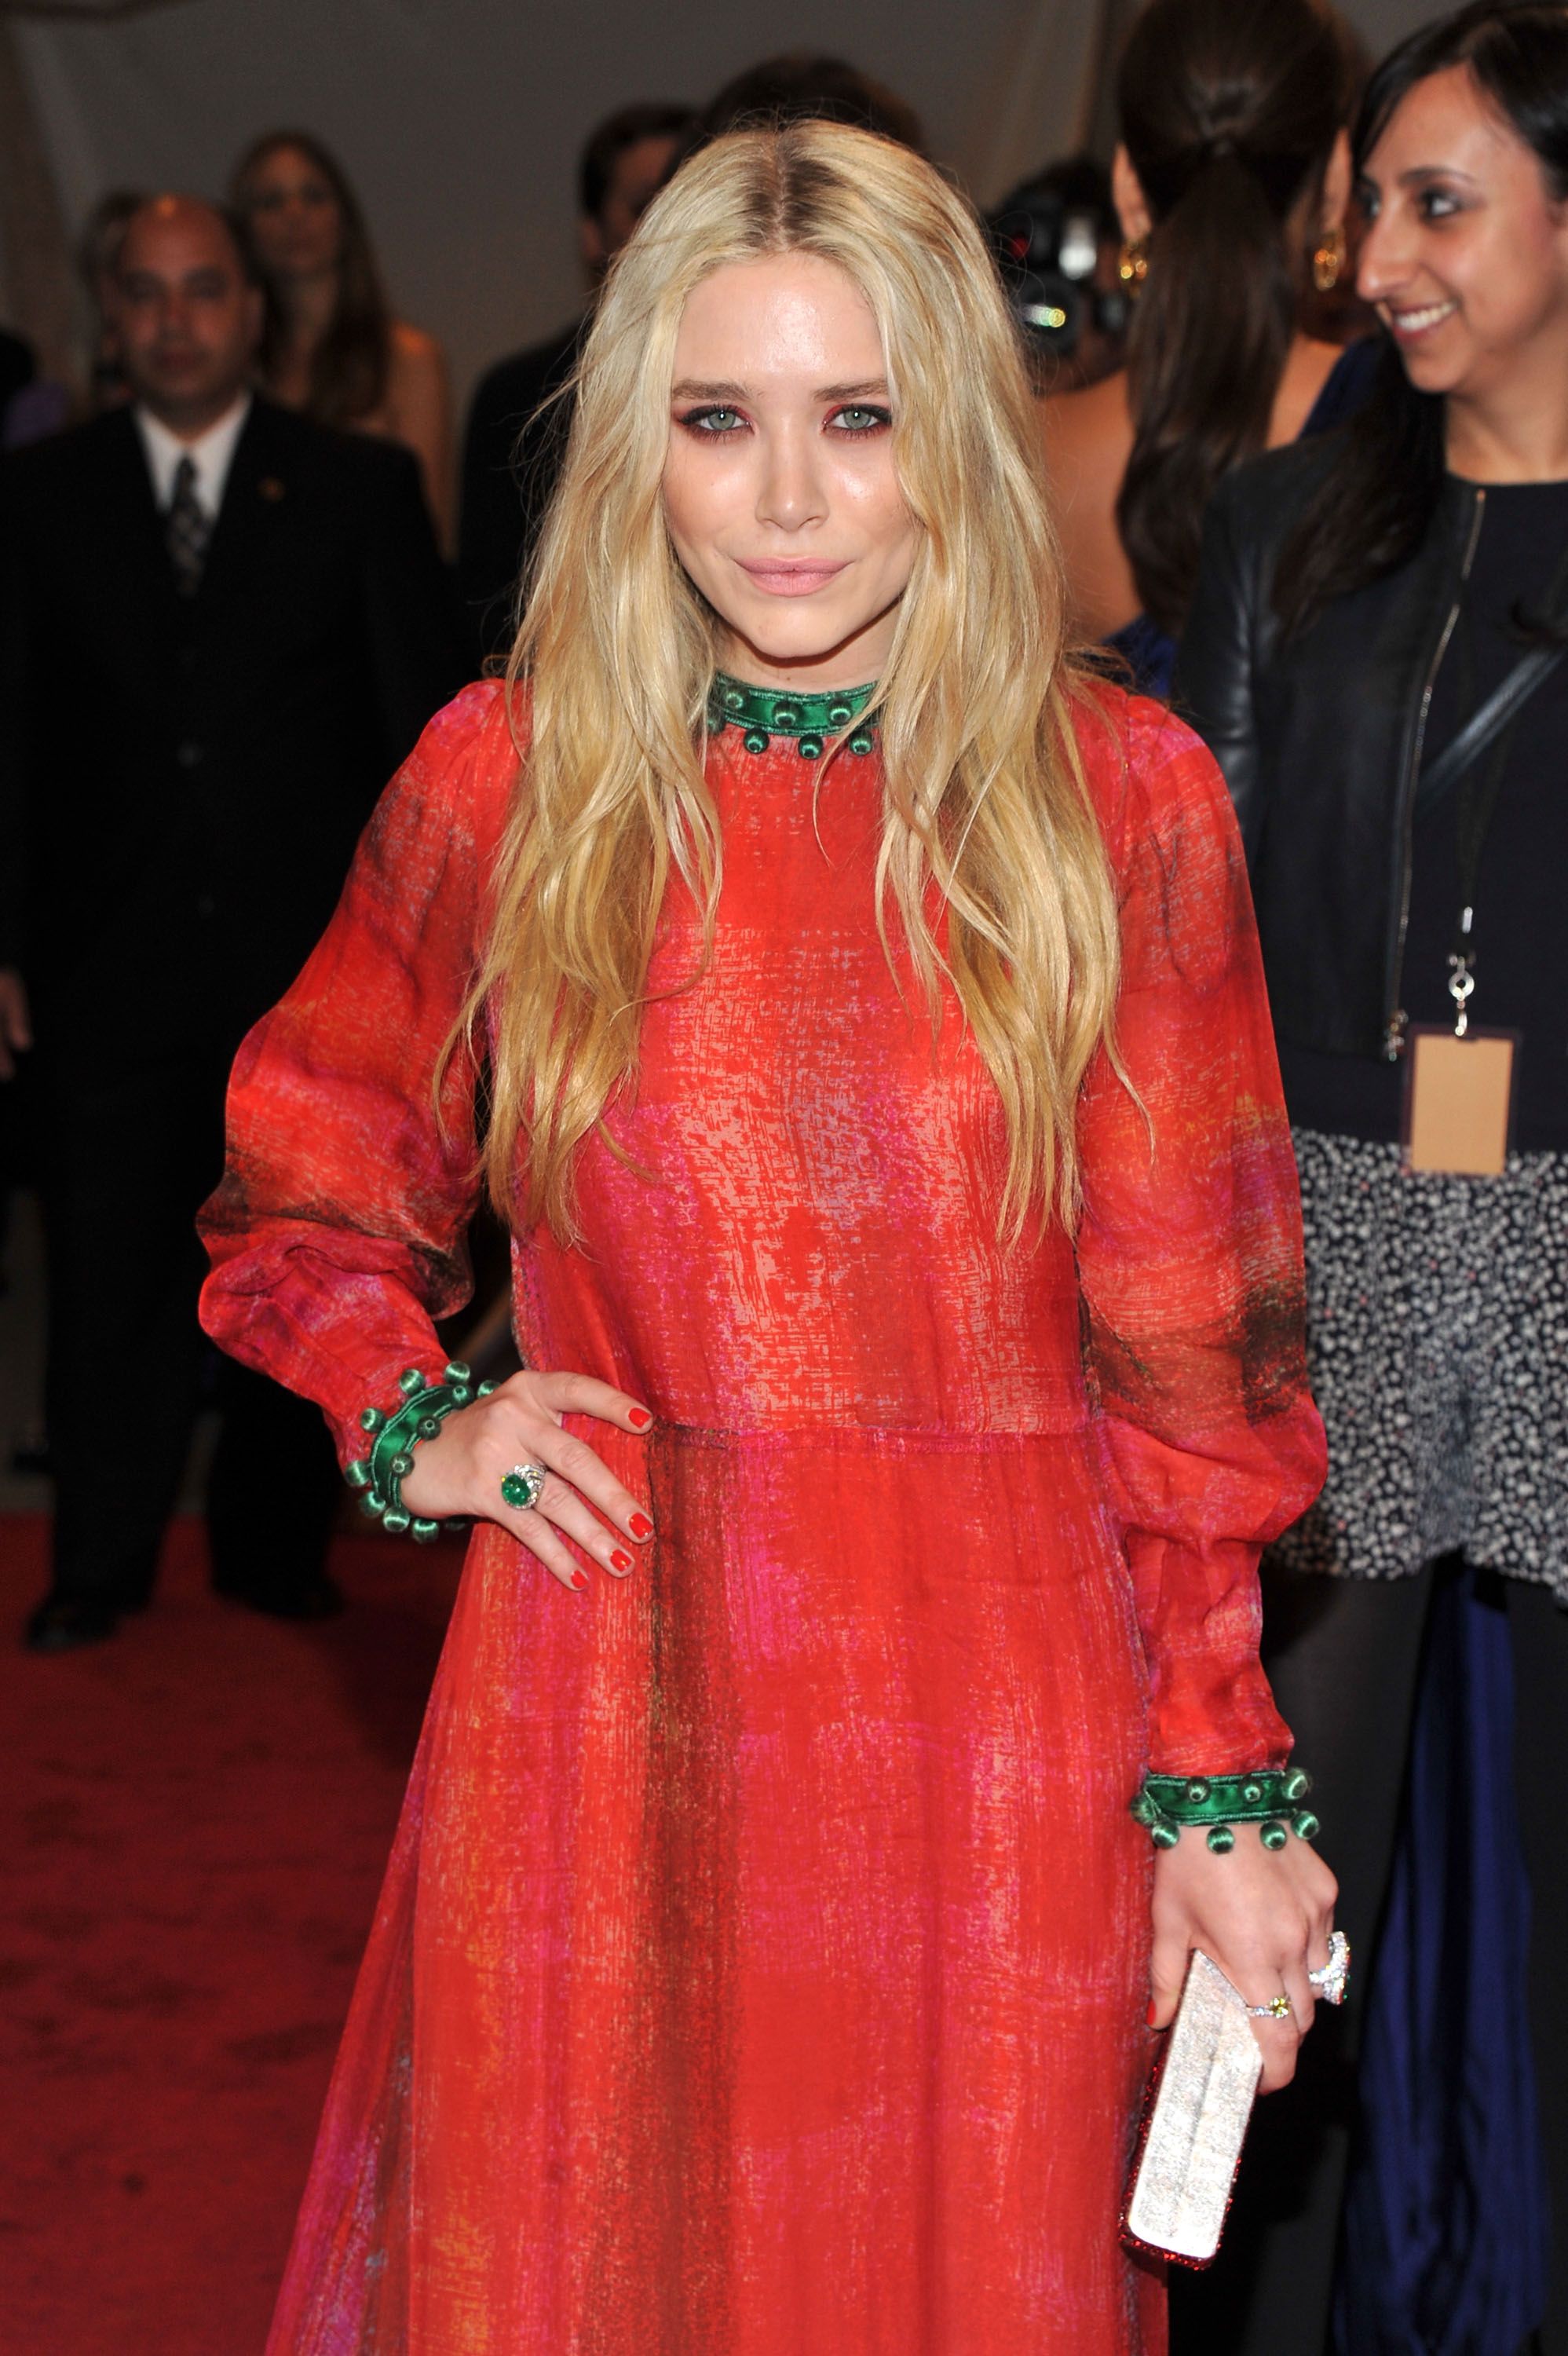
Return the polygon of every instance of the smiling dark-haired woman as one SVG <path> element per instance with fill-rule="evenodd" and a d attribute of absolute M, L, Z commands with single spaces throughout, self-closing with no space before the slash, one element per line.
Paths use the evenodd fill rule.
<path fill-rule="evenodd" d="M 1412 2299 L 1442 2306 L 1426 2336 L 1349 2343 L 1511 2351 L 1535 2326 L 1550 2356 L 1568 2349 L 1568 2041 L 1560 1987 L 1568 1939 L 1568 1847 L 1561 1832 L 1561 1727 L 1568 1698 L 1568 1005 L 1562 902 L 1568 843 L 1568 7 L 1471 7 L 1414 35 L 1373 76 L 1354 138 L 1365 233 L 1359 282 L 1389 334 L 1378 386 L 1349 428 L 1240 471 L 1215 497 L 1177 688 L 1225 770 L 1244 829 L 1303 1188 L 1314 1387 L 1330 1434 L 1330 1475 L 1320 1504 L 1280 1544 L 1268 1592 L 1272 1672 L 1293 1726 L 1325 1773 L 1352 1942 L 1373 1933 L 1388 1883 L 1421 1655 L 1435 1598 L 1470 1627 L 1468 1662 L 1513 1663 L 1515 1799 L 1489 1854 L 1521 1834 L 1532 1899 L 1529 2012 L 1557 2256 L 1547 2293 L 1537 2244 L 1502 2264 L 1499 2240 L 1531 2207 L 1529 2095 L 1501 2129 L 1497 2106 L 1473 2099 L 1445 2164 L 1475 2204 L 1472 2223 Z M 1265 2130 L 1295 2149 L 1280 2184 L 1297 2211 L 1262 2240 L 1246 2327 L 1200 2344 L 1321 2356 L 1347 2139 L 1322 2063 Z M 1469 2005 L 1475 1961 L 1445 1947 L 1435 2009 Z M 1506 1975 L 1470 2015 L 1471 2047 L 1514 2011 Z M 1409 1802 L 1417 1826 L 1428 1795 L 1418 1772 Z M 1490 1960 L 1506 1962 L 1500 1898 Z M 1460 1608 L 1444 1591 L 1483 1576 Z M 1473 1708 L 1455 1738 L 1480 1743 Z"/>

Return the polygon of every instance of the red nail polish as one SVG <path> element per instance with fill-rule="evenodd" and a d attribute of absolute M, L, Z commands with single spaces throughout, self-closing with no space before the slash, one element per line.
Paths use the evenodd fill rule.
<path fill-rule="evenodd" d="M 1157 2006 L 1152 1999 L 1148 2007 L 1147 2015 L 1147 2024 L 1151 2029 L 1155 2026 L 1157 2013 Z"/>
<path fill-rule="evenodd" d="M 633 1558 L 623 1550 L 617 1549 L 611 1556 L 611 1565 L 615 1570 L 623 1572 L 629 1571 L 633 1567 Z"/>
<path fill-rule="evenodd" d="M 590 1583 L 586 1573 L 579 1568 L 572 1571 L 571 1583 L 576 1590 L 585 1590 Z"/>
<path fill-rule="evenodd" d="M 629 1412 L 629 1420 L 637 1430 L 645 1430 L 651 1423 L 653 1419 L 651 1413 L 643 1408 L 634 1408 Z"/>
<path fill-rule="evenodd" d="M 654 1526 L 650 1519 L 643 1513 L 635 1512 L 630 1518 L 628 1526 L 633 1537 L 642 1540 L 652 1536 Z"/>

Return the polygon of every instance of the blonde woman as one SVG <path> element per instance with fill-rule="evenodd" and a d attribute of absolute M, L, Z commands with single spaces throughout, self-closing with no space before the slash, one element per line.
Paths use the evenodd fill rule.
<path fill-rule="evenodd" d="M 1258 2007 L 1268 2082 L 1288 2077 L 1327 1952 L 1332 1878 L 1294 1831 L 1164 1821 L 1157 1851 L 1128 1805 L 1249 1770 L 1277 1801 L 1288 1744 L 1256 1661 L 1255 1553 L 1317 1488 L 1321 1430 L 1303 1387 L 1296 1203 L 1240 852 L 1216 771 L 1175 722 L 1081 680 L 1067 659 L 1029 389 L 971 212 L 918 157 L 869 134 L 811 123 L 722 138 L 683 167 L 614 266 L 581 366 L 571 447 L 510 671 L 443 712 L 380 807 L 329 935 L 236 1069 L 229 1176 L 208 1210 L 209 1332 L 323 1404 L 353 1480 L 392 1529 L 471 1517 L 477 1527 L 274 2328 L 272 2356 L 437 2351 L 1107 2356 L 1164 2344 L 1158 2272 L 1123 2251 L 1116 2219 L 1151 2041 L 1200 1942 Z M 431 1326 L 464 1297 L 464 1228 L 483 1174 L 516 1233 L 516 1320 L 528 1370 L 479 1398 Z"/>

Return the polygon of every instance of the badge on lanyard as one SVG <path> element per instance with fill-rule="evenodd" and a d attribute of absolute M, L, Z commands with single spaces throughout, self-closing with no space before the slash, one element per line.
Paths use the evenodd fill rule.
<path fill-rule="evenodd" d="M 1511 1140 L 1517 1033 L 1467 1028 L 1461 1033 L 1438 1025 L 1413 1025 L 1408 1033 L 1403 1107 L 1403 1160 L 1409 1171 L 1488 1176 L 1503 1173 Z"/>
<path fill-rule="evenodd" d="M 1456 1009 L 1453 1025 L 1414 1024 L 1407 1032 L 1403 1125 L 1403 1166 L 1412 1172 L 1493 1176 L 1503 1174 L 1512 1141 L 1515 1080 L 1521 1035 L 1516 1032 L 1471 1025 L 1468 1007 L 1476 989 L 1476 902 L 1483 846 L 1499 796 L 1519 716 L 1499 736 L 1484 777 L 1468 763 L 1461 778 L 1456 820 L 1460 907 L 1448 963 L 1447 991 Z M 1457 635 L 1461 706 L 1474 702 L 1468 611 Z M 1553 602 L 1563 585 L 1560 577 L 1553 584 Z"/>

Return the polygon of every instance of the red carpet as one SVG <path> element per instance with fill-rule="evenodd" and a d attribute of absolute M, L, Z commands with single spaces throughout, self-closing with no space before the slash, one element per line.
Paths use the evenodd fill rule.
<path fill-rule="evenodd" d="M 320 2108 L 456 1580 L 461 1547 L 418 1548 L 372 1535 L 340 1539 L 332 1564 L 351 1599 L 344 1618 L 314 1629 L 293 1628 L 217 1601 L 207 1592 L 201 1526 L 176 1525 L 155 1604 L 111 1643 L 56 1659 L 35 1660 L 16 1648 L 21 1618 L 44 1584 L 47 1526 L 40 1517 L 0 1518 L 0 1721 L 6 1730 L 0 1836 L 6 1891 L 0 1919 L 0 2344 L 5 2356 L 260 2356 Z"/>

